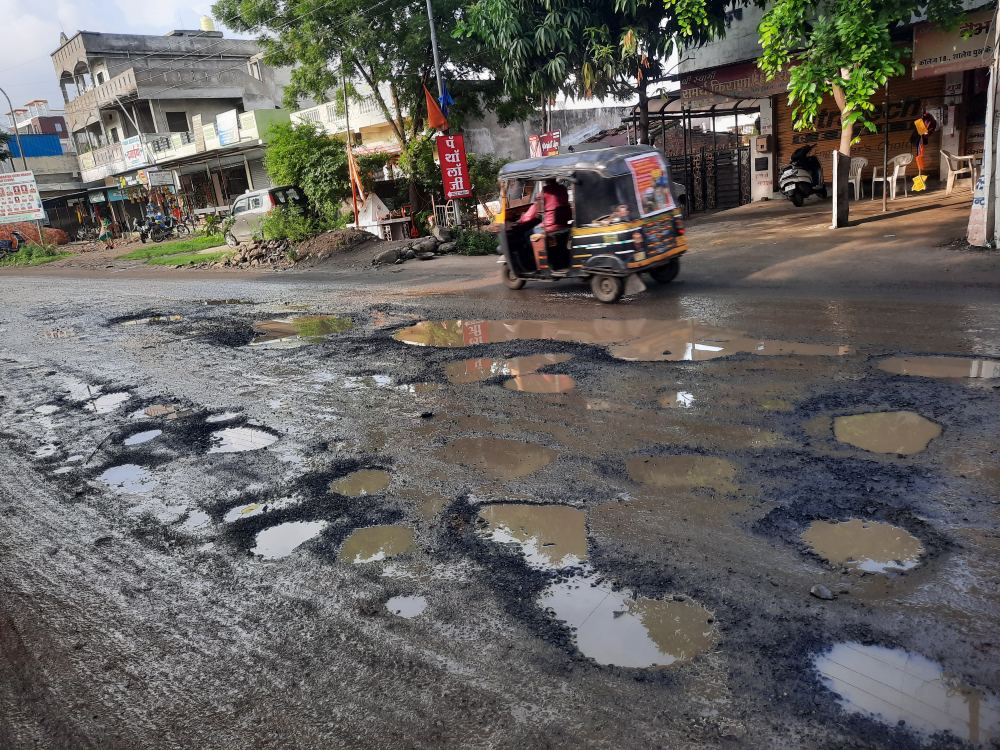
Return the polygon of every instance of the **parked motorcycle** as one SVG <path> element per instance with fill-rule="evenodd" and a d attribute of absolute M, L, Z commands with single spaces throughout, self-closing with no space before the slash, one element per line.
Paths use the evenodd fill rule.
<path fill-rule="evenodd" d="M 184 223 L 178 223 L 171 215 L 159 220 L 152 217 L 147 217 L 144 223 L 139 226 L 140 239 L 144 244 L 147 238 L 154 242 L 161 242 L 173 236 L 186 237 L 191 234 L 190 228 Z"/>
<path fill-rule="evenodd" d="M 825 199 L 827 195 L 822 166 L 818 158 L 810 153 L 815 145 L 811 144 L 801 147 L 792 153 L 790 164 L 783 166 L 779 179 L 779 190 L 797 207 L 801 207 L 806 197 L 814 193 Z"/>

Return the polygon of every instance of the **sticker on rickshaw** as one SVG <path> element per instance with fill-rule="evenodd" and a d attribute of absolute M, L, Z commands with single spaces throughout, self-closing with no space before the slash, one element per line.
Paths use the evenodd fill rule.
<path fill-rule="evenodd" d="M 645 153 L 624 160 L 632 175 L 640 216 L 644 218 L 664 211 L 674 209 L 675 204 L 669 189 L 666 166 L 662 157 L 659 153 Z"/>

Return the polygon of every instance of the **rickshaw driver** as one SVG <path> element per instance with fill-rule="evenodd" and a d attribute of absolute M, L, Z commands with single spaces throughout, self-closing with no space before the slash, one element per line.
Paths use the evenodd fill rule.
<path fill-rule="evenodd" d="M 549 235 L 569 228 L 569 222 L 572 215 L 567 189 L 552 178 L 546 179 L 541 191 L 544 202 L 544 210 L 543 229 Z M 536 201 L 520 218 L 518 223 L 527 223 L 538 218 L 538 202 Z"/>

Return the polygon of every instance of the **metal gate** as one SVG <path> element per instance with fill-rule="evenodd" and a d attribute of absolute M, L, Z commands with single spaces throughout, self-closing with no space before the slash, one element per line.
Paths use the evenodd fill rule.
<path fill-rule="evenodd" d="M 687 195 L 687 207 L 690 212 L 733 208 L 751 202 L 751 157 L 749 145 L 735 148 L 712 150 L 704 147 L 690 154 L 669 157 L 672 180 L 685 186 Z"/>

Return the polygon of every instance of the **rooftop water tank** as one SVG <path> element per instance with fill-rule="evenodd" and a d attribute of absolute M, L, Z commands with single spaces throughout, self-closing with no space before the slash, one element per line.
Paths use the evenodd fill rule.
<path fill-rule="evenodd" d="M 207 15 L 203 15 L 200 22 L 202 32 L 203 31 L 215 31 L 214 22 L 212 18 Z"/>

